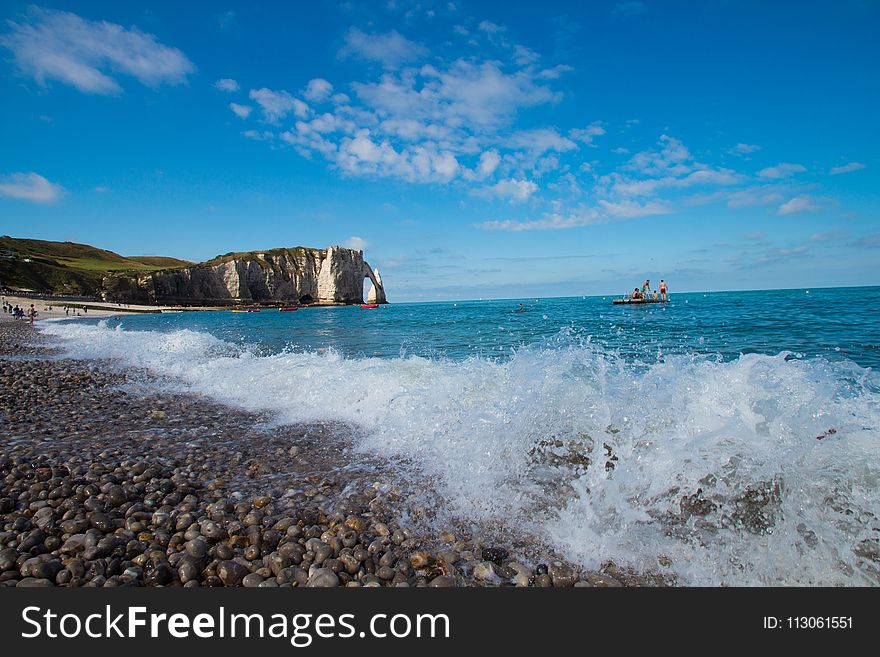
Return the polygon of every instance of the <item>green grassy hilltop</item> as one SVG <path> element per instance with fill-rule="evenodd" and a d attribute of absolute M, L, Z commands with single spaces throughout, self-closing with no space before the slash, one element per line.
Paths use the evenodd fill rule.
<path fill-rule="evenodd" d="M 43 293 L 89 295 L 97 294 L 106 275 L 111 273 L 132 274 L 189 266 L 193 263 L 173 258 L 157 256 L 143 256 L 125 257 L 113 252 L 83 244 L 14 238 L 4 235 L 0 240 L 0 286 Z"/>

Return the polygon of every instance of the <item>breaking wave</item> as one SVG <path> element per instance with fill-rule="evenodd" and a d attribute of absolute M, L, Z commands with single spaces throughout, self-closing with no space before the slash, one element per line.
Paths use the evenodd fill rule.
<path fill-rule="evenodd" d="M 880 448 L 880 388 L 876 374 L 849 361 L 746 354 L 730 361 L 703 355 L 676 355 L 642 363 L 568 334 L 516 351 L 504 361 L 475 357 L 459 360 L 405 356 L 397 358 L 346 358 L 332 350 L 262 354 L 197 331 L 127 331 L 101 324 L 58 323 L 44 326 L 44 332 L 58 337 L 68 357 L 113 360 L 123 365 L 143 367 L 190 390 L 237 408 L 271 414 L 279 423 L 338 422 L 352 427 L 356 449 L 395 461 L 411 481 L 426 481 L 423 497 L 451 516 L 538 536 L 564 556 L 593 568 L 609 560 L 642 571 L 668 573 L 681 583 L 695 585 L 877 585 L 880 581 Z"/>

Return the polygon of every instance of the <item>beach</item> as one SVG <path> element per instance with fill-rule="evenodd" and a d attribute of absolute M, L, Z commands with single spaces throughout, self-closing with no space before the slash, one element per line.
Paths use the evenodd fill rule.
<path fill-rule="evenodd" d="M 37 320 L 54 319 L 68 319 L 78 317 L 116 317 L 127 314 L 150 313 L 159 312 L 158 308 L 154 306 L 124 304 L 118 304 L 96 301 L 74 301 L 70 302 L 62 301 L 55 301 L 50 299 L 11 295 L 3 295 L 3 299 L 11 306 L 19 306 L 27 311 L 32 303 L 38 312 Z M 66 307 L 70 308 L 70 312 L 65 312 Z M 83 313 L 83 306 L 87 307 Z"/>
<path fill-rule="evenodd" d="M 671 583 L 656 575 L 637 576 L 610 563 L 600 570 L 586 570 L 547 554 L 540 563 L 509 545 L 485 542 L 485 538 L 446 525 L 423 531 L 431 522 L 413 523 L 412 518 L 425 511 L 412 504 L 405 484 L 396 478 L 386 463 L 354 454 L 333 427 L 319 424 L 279 426 L 258 415 L 235 410 L 195 395 L 158 392 L 150 384 L 152 374 L 143 370 L 105 367 L 101 362 L 66 359 L 27 322 L 0 318 L 0 412 L 5 438 L 0 450 L 0 586 L 180 586 L 313 587 L 356 586 L 611 586 Z"/>

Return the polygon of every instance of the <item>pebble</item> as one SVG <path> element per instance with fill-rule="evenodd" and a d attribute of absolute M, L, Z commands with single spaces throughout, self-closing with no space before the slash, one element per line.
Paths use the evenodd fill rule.
<path fill-rule="evenodd" d="M 574 568 L 567 564 L 558 561 L 554 561 L 548 567 L 548 574 L 554 587 L 571 587 L 578 579 L 578 575 Z"/>
<path fill-rule="evenodd" d="M 473 573 L 474 578 L 482 582 L 491 581 L 497 578 L 492 562 L 488 561 L 479 562 L 474 568 Z"/>
<path fill-rule="evenodd" d="M 334 587 L 339 586 L 339 578 L 333 571 L 327 568 L 316 568 L 310 576 L 306 585 L 308 587 Z"/>

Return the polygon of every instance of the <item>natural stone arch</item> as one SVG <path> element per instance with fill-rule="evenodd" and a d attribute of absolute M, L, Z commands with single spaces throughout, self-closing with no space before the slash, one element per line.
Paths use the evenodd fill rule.
<path fill-rule="evenodd" d="M 368 303 L 387 304 L 387 300 L 379 269 L 371 270 L 368 264 L 365 261 L 363 280 L 369 279 L 373 286 L 366 300 Z"/>

